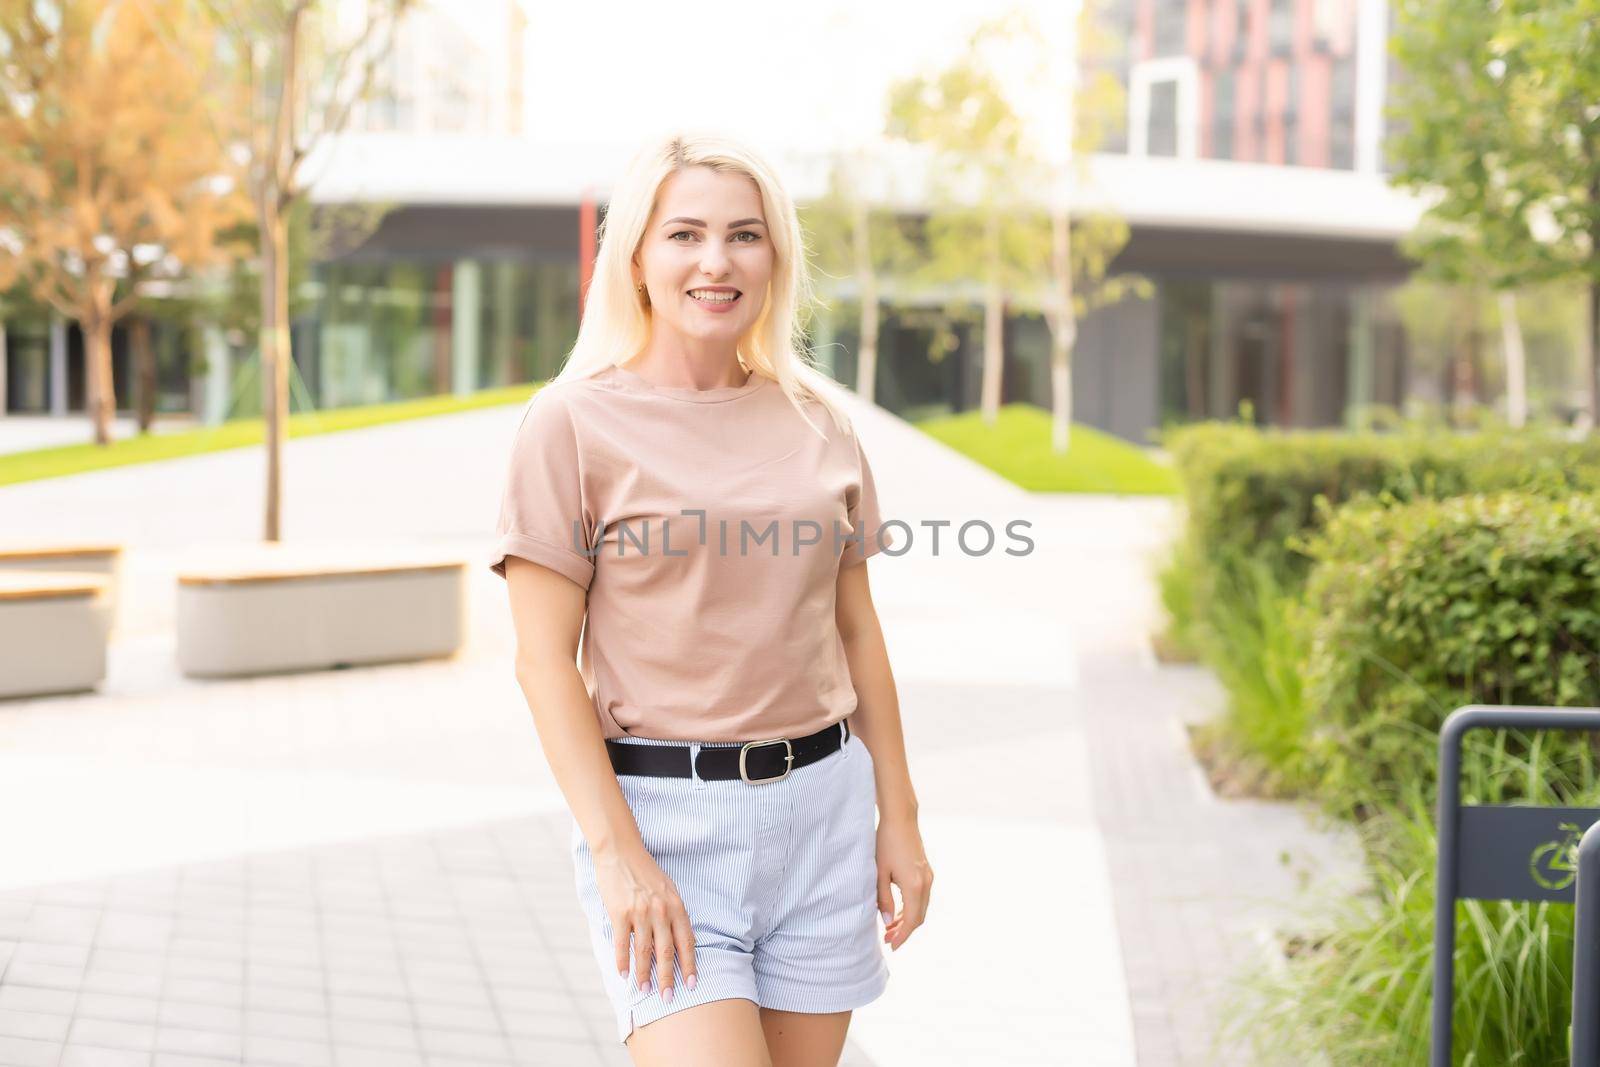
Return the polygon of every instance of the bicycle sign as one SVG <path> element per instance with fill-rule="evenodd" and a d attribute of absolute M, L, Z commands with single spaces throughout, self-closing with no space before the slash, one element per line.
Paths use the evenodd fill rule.
<path fill-rule="evenodd" d="M 1530 876 L 1537 885 L 1548 890 L 1566 890 L 1574 884 L 1577 874 L 1577 847 L 1585 829 L 1574 822 L 1560 822 L 1557 827 L 1566 835 L 1560 840 L 1546 842 L 1535 849 L 1530 858 Z"/>
<path fill-rule="evenodd" d="M 1455 823 L 1457 841 L 1454 864 L 1457 877 L 1452 888 L 1458 899 L 1534 901 L 1573 903 L 1576 872 L 1576 848 L 1583 831 L 1600 819 L 1600 812 L 1584 809 L 1546 808 L 1510 805 L 1459 806 Z"/>

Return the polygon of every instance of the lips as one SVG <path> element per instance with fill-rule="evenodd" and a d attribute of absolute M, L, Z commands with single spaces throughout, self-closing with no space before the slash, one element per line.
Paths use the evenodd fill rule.
<path fill-rule="evenodd" d="M 743 295 L 736 290 L 717 290 L 699 289 L 688 291 L 690 298 L 707 307 L 716 308 L 730 307 Z"/>

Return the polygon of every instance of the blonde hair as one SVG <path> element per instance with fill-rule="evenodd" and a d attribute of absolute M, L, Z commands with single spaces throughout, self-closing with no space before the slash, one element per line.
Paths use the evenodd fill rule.
<path fill-rule="evenodd" d="M 759 188 L 774 254 L 773 272 L 760 317 L 738 342 L 737 355 L 750 372 L 774 379 L 805 421 L 822 434 L 807 416 L 803 403 L 813 400 L 827 410 L 841 432 L 848 432 L 849 417 L 824 395 L 821 383 L 832 380 L 814 366 L 804 342 L 800 313 L 809 308 L 812 295 L 806 248 L 796 209 L 774 170 L 750 148 L 724 136 L 674 134 L 651 144 L 634 157 L 614 187 L 599 233 L 598 251 L 577 340 L 552 383 L 586 378 L 629 360 L 645 347 L 651 334 L 651 314 L 646 296 L 635 291 L 630 267 L 657 204 L 661 185 L 675 172 L 697 166 L 748 176 Z"/>

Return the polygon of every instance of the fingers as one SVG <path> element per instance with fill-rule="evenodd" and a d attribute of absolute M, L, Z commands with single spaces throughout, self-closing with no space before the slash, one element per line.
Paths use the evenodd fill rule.
<path fill-rule="evenodd" d="M 691 992 L 697 985 L 697 971 L 695 951 L 695 941 L 692 926 L 685 911 L 680 909 L 680 913 L 674 919 L 673 928 L 680 966 L 684 973 L 684 984 Z"/>
<path fill-rule="evenodd" d="M 889 872 L 886 867 L 880 866 L 878 875 L 877 896 L 877 906 L 886 928 L 894 922 L 895 905 L 891 889 L 891 880 Z"/>
<path fill-rule="evenodd" d="M 641 915 L 630 916 L 617 926 L 614 938 L 615 961 L 620 975 L 627 980 L 630 976 L 629 964 L 630 932 L 632 943 L 632 963 L 639 991 L 649 993 L 652 987 L 652 968 L 657 991 L 664 1001 L 671 1003 L 677 983 L 677 971 L 682 970 L 686 987 L 693 990 L 698 982 L 693 928 L 681 900 L 670 902 L 657 898 L 646 907 Z"/>
<path fill-rule="evenodd" d="M 892 950 L 897 950 L 925 920 L 930 898 L 933 873 L 927 864 L 923 863 L 917 867 L 914 873 L 902 879 L 893 879 L 900 888 L 903 907 L 901 915 L 886 929 L 886 937 Z"/>
<path fill-rule="evenodd" d="M 627 922 L 619 923 L 613 922 L 613 937 L 614 959 L 619 975 L 626 980 L 629 976 L 629 956 L 631 927 Z"/>
<path fill-rule="evenodd" d="M 650 978 L 654 946 L 654 937 L 652 925 L 648 922 L 643 922 L 636 927 L 634 941 L 634 960 L 638 989 L 642 992 L 649 993 L 651 986 Z"/>
<path fill-rule="evenodd" d="M 657 953 L 657 972 L 659 992 L 663 1001 L 670 1003 L 673 996 L 676 976 L 674 967 L 675 943 L 670 920 L 664 905 L 658 904 L 652 911 L 652 937 Z"/>

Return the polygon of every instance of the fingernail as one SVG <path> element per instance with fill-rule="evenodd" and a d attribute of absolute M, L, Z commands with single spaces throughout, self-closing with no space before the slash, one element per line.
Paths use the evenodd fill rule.
<path fill-rule="evenodd" d="M 697 976 L 693 974 L 688 976 L 686 982 L 687 988 L 692 991 L 696 988 L 697 982 Z"/>
<path fill-rule="evenodd" d="M 650 979 L 646 978 L 640 982 L 640 987 L 641 992 L 648 993 L 651 987 Z"/>
<path fill-rule="evenodd" d="M 663 1001 L 667 1003 L 671 1003 L 673 996 L 673 987 L 667 987 L 662 994 Z"/>
<path fill-rule="evenodd" d="M 889 925 L 892 921 L 892 916 L 890 912 L 885 910 L 881 910 L 880 913 L 883 922 L 885 926 Z"/>

